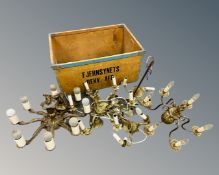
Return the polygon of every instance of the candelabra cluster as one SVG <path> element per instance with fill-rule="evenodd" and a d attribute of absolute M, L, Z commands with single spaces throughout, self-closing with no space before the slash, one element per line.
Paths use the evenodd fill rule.
<path fill-rule="evenodd" d="M 28 112 L 42 116 L 39 118 L 35 118 L 27 122 L 20 120 L 17 115 L 14 109 L 7 109 L 6 114 L 13 125 L 25 125 L 37 122 L 41 123 L 40 125 L 29 140 L 25 139 L 20 130 L 13 130 L 12 133 L 13 138 L 18 148 L 22 148 L 25 146 L 30 144 L 42 130 L 45 130 L 44 137 L 45 148 L 50 151 L 55 148 L 55 143 L 54 138 L 56 129 L 63 128 L 71 134 L 75 136 L 84 135 L 90 135 L 95 128 L 99 128 L 103 126 L 103 120 L 106 119 L 111 123 L 114 131 L 113 136 L 118 143 L 123 147 L 126 147 L 143 142 L 149 137 L 154 135 L 157 128 L 162 124 L 173 125 L 176 127 L 169 132 L 169 143 L 171 148 L 176 151 L 181 150 L 182 146 L 188 143 L 188 139 L 174 139 L 172 135 L 176 131 L 181 127 L 184 130 L 192 133 L 196 136 L 201 136 L 203 132 L 212 128 L 213 124 L 208 124 L 200 127 L 198 126 L 194 126 L 190 129 L 186 128 L 186 126 L 190 121 L 189 117 L 184 116 L 183 112 L 188 109 L 192 108 L 194 102 L 199 98 L 199 94 L 195 94 L 191 99 L 185 100 L 178 105 L 173 98 L 168 98 L 170 90 L 174 85 L 173 81 L 169 82 L 166 87 L 160 89 L 160 104 L 154 107 L 152 101 L 151 97 L 155 90 L 155 87 L 144 87 L 140 86 L 144 78 L 151 73 L 154 62 L 153 58 L 149 57 L 147 61 L 146 71 L 138 85 L 130 90 L 128 87 L 128 80 L 126 76 L 122 82 L 118 83 L 115 76 L 112 76 L 112 93 L 104 100 L 100 98 L 99 90 L 91 90 L 88 83 L 85 80 L 84 85 L 87 93 L 82 93 L 79 87 L 74 87 L 72 94 L 66 94 L 63 92 L 59 91 L 55 85 L 50 85 L 51 94 L 44 94 L 44 100 L 40 105 L 43 110 L 41 111 L 35 111 L 32 107 L 27 97 L 22 97 L 21 102 L 24 109 Z M 151 123 L 150 116 L 144 113 L 139 106 L 143 107 L 148 111 L 153 111 L 159 108 L 163 109 L 161 116 L 160 121 L 156 123 Z M 127 98 L 121 97 L 118 94 L 118 90 L 122 85 L 127 93 Z M 134 141 L 133 138 L 136 132 L 140 132 L 144 136 L 143 140 L 138 141 Z M 120 137 L 117 132 L 123 130 L 127 133 L 127 137 L 123 138 Z M 89 126 L 85 126 L 83 119 L 85 118 L 89 118 Z M 139 116 L 140 121 L 138 122 L 130 119 L 134 116 Z"/>

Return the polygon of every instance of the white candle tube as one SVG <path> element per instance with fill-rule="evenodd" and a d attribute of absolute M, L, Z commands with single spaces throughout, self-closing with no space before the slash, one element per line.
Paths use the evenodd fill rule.
<path fill-rule="evenodd" d="M 53 97 L 54 96 L 60 93 L 59 92 L 57 89 L 57 88 L 55 84 L 51 84 L 50 86 L 50 90 Z"/>
<path fill-rule="evenodd" d="M 20 98 L 23 108 L 27 111 L 31 109 L 31 105 L 27 97 L 25 96 L 21 98 Z"/>
<path fill-rule="evenodd" d="M 51 132 L 47 131 L 44 133 L 44 140 L 45 148 L 49 151 L 51 151 L 55 149 L 55 144 L 54 140 L 53 135 Z"/>
<path fill-rule="evenodd" d="M 200 94 L 198 93 L 194 95 L 193 96 L 189 101 L 188 99 L 188 104 L 190 105 L 194 103 L 200 96 Z"/>
<path fill-rule="evenodd" d="M 6 112 L 6 114 L 9 118 L 10 122 L 14 125 L 18 123 L 20 121 L 17 115 L 15 110 L 13 109 L 8 109 Z"/>
<path fill-rule="evenodd" d="M 113 76 L 112 77 L 113 86 L 117 86 L 116 78 L 117 77 Z"/>
<path fill-rule="evenodd" d="M 127 77 L 125 77 L 122 83 L 123 86 L 127 86 L 127 81 L 128 81 Z"/>
<path fill-rule="evenodd" d="M 90 113 L 91 111 L 90 102 L 88 98 L 83 98 L 82 100 L 83 110 L 84 108 L 84 113 Z"/>
<path fill-rule="evenodd" d="M 119 125 L 119 122 L 118 117 L 115 113 L 113 116 L 114 123 L 117 125 Z"/>
<path fill-rule="evenodd" d="M 17 146 L 20 148 L 24 147 L 26 145 L 26 141 L 22 134 L 20 130 L 13 130 L 12 132 L 12 136 Z"/>
<path fill-rule="evenodd" d="M 78 120 L 78 123 L 81 130 L 84 131 L 86 128 L 82 120 Z"/>
<path fill-rule="evenodd" d="M 203 126 L 198 128 L 197 130 L 199 133 L 209 130 L 213 128 L 213 124 L 207 124 Z"/>
<path fill-rule="evenodd" d="M 113 132 L 113 136 L 117 142 L 121 145 L 125 142 L 120 138 L 118 134 L 114 133 Z"/>
<path fill-rule="evenodd" d="M 77 101 L 81 101 L 81 91 L 79 87 L 75 87 L 73 91 L 74 91 L 75 99 Z"/>
<path fill-rule="evenodd" d="M 155 90 L 155 88 L 153 87 L 145 87 L 145 90 L 149 92 L 154 92 Z"/>
<path fill-rule="evenodd" d="M 133 93 L 133 91 L 131 89 L 129 92 L 129 99 L 130 101 L 134 100 Z"/>
<path fill-rule="evenodd" d="M 76 136 L 80 134 L 80 127 L 78 121 L 79 120 L 75 117 L 72 117 L 69 121 L 69 125 L 71 126 L 72 134 Z"/>
<path fill-rule="evenodd" d="M 68 97 L 68 99 L 70 106 L 74 106 L 73 100 L 71 95 L 66 96 Z"/>
<path fill-rule="evenodd" d="M 166 92 L 168 92 L 174 85 L 174 81 L 172 81 L 168 83 L 166 87 L 165 87 L 163 91 Z"/>
<path fill-rule="evenodd" d="M 84 84 L 86 91 L 90 91 L 89 84 L 88 85 L 87 81 L 85 81 Z"/>
<path fill-rule="evenodd" d="M 147 117 L 142 111 L 140 108 L 136 107 L 136 110 L 135 108 L 137 115 L 138 115 L 144 120 L 148 119 L 147 118 Z"/>
<path fill-rule="evenodd" d="M 180 140 L 175 143 L 176 148 L 177 147 L 180 147 L 187 144 L 189 141 L 189 139 L 182 139 L 184 140 Z"/>

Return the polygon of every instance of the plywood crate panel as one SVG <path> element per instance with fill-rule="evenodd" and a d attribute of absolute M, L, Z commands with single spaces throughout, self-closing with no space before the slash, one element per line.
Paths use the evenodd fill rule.
<path fill-rule="evenodd" d="M 56 75 L 57 80 L 61 90 L 68 94 L 71 93 L 74 87 L 80 87 L 82 92 L 86 91 L 83 85 L 84 81 L 88 81 L 91 89 L 101 89 L 112 85 L 111 78 L 113 74 L 116 78 L 119 85 L 125 76 L 128 78 L 128 82 L 133 82 L 137 80 L 139 75 L 141 60 L 144 55 L 144 49 L 129 30 L 124 24 L 113 25 L 84 29 L 63 32 L 53 33 L 49 34 L 50 57 L 52 65 Z"/>

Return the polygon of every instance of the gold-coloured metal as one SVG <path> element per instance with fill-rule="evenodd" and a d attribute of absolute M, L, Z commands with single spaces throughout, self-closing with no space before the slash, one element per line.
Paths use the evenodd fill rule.
<path fill-rule="evenodd" d="M 200 137 L 202 134 L 202 132 L 198 132 L 199 127 L 197 126 L 193 126 L 192 129 L 193 134 L 196 136 Z"/>
<path fill-rule="evenodd" d="M 193 126 L 192 129 L 187 129 L 186 125 L 190 122 L 190 118 L 185 116 L 183 114 L 186 109 L 191 109 L 193 104 L 198 98 L 200 94 L 195 94 L 191 99 L 185 100 L 180 104 L 177 105 L 173 98 L 168 99 L 164 98 L 170 95 L 169 91 L 172 87 L 174 83 L 173 81 L 169 82 L 167 86 L 159 91 L 160 95 L 160 104 L 154 107 L 152 102 L 151 95 L 155 89 L 154 87 L 142 87 L 140 86 L 144 78 L 148 76 L 151 72 L 154 59 L 150 59 L 153 61 L 147 64 L 148 66 L 144 75 L 139 84 L 130 90 L 128 91 L 127 78 L 124 78 L 123 82 L 118 82 L 118 84 L 122 84 L 128 94 L 129 99 L 117 96 L 119 87 L 114 76 L 113 79 L 112 92 L 108 95 L 106 99 L 101 99 L 99 91 L 90 89 L 87 83 L 86 84 L 87 93 L 81 94 L 81 97 L 87 98 L 88 104 L 82 103 L 83 99 L 81 101 L 67 98 L 67 95 L 62 92 L 59 92 L 56 88 L 52 88 L 52 94 L 44 94 L 44 100 L 40 105 L 43 110 L 41 111 L 36 111 L 25 104 L 29 102 L 26 97 L 22 99 L 22 104 L 28 112 L 42 116 L 41 118 L 35 118 L 27 122 L 18 119 L 13 110 L 7 113 L 12 124 L 25 125 L 37 122 L 40 122 L 40 125 L 29 140 L 26 140 L 26 145 L 30 144 L 43 129 L 49 132 L 54 136 L 55 131 L 60 128 L 63 128 L 73 135 L 90 135 L 94 129 L 102 127 L 104 123 L 103 120 L 108 120 L 112 125 L 114 131 L 124 130 L 129 136 L 122 139 L 116 134 L 114 136 L 117 141 L 122 147 L 126 147 L 146 141 L 147 136 L 152 136 L 155 134 L 155 130 L 162 124 L 174 125 L 176 127 L 169 132 L 169 139 L 170 147 L 176 151 L 180 151 L 183 145 L 187 144 L 188 140 L 180 140 L 172 139 L 172 134 L 180 128 L 186 131 L 192 132 L 195 136 L 201 136 L 202 132 L 210 129 L 214 126 L 210 124 L 201 127 Z M 163 109 L 159 122 L 151 125 L 150 116 L 145 112 L 157 110 L 158 109 Z M 144 139 L 135 143 L 132 139 L 135 134 L 140 132 L 144 135 Z M 83 118 L 89 118 L 89 126 L 85 126 L 82 121 Z M 147 109 L 144 113 L 139 107 L 139 105 Z M 136 117 L 136 119 L 131 120 L 131 117 Z M 71 98 L 75 94 L 71 94 Z"/>
<path fill-rule="evenodd" d="M 187 139 L 178 140 L 174 139 L 171 139 L 170 142 L 170 147 L 175 151 L 179 151 L 183 148 L 181 147 L 185 145 L 190 141 Z"/>
<path fill-rule="evenodd" d="M 144 126 L 144 130 L 145 134 L 149 136 L 153 136 L 155 133 L 155 131 L 159 125 L 160 124 L 151 125 L 149 124 Z"/>
<path fill-rule="evenodd" d="M 94 109 L 97 114 L 100 115 L 106 114 L 107 106 L 110 105 L 106 102 L 100 102 L 96 103 L 96 105 Z"/>
<path fill-rule="evenodd" d="M 134 93 L 136 91 L 135 95 L 134 96 L 138 98 L 141 98 L 145 96 L 145 92 L 144 89 L 142 87 L 139 87 L 138 90 L 137 87 L 135 87 L 132 89 Z M 137 90 L 136 89 L 137 89 Z"/>
<path fill-rule="evenodd" d="M 170 142 L 170 147 L 175 151 L 180 151 L 182 147 L 181 145 L 179 146 L 176 145 L 177 141 L 176 139 L 172 139 Z"/>
<path fill-rule="evenodd" d="M 192 129 L 193 134 L 197 136 L 201 136 L 203 132 L 207 131 L 213 128 L 213 124 L 207 124 L 205 125 L 200 127 L 196 126 L 193 126 Z"/>
<path fill-rule="evenodd" d="M 168 97 L 170 93 L 168 92 L 170 91 L 165 92 L 163 87 L 162 90 L 161 88 L 159 92 L 160 94 L 160 95 L 164 97 Z"/>
<path fill-rule="evenodd" d="M 153 105 L 151 97 L 147 96 L 143 99 L 138 99 L 138 102 L 143 106 L 146 108 L 149 108 L 149 110 L 152 106 Z"/>

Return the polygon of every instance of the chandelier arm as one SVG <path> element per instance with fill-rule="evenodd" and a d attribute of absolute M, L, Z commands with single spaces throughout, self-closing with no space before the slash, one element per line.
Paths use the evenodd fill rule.
<path fill-rule="evenodd" d="M 37 122 L 41 122 L 44 121 L 43 118 L 35 118 L 27 122 L 25 121 L 20 121 L 19 120 L 18 125 L 26 125 Z"/>
<path fill-rule="evenodd" d="M 173 133 L 174 132 L 179 129 L 179 123 L 177 119 L 176 123 L 176 127 L 172 130 L 169 132 L 169 140 L 170 140 Z"/>
<path fill-rule="evenodd" d="M 139 130 L 144 136 L 144 138 L 142 140 L 138 141 L 135 142 L 131 141 L 131 144 L 135 145 L 133 144 L 139 144 L 147 140 L 148 136 L 144 133 L 144 130 L 143 132 L 140 128 Z"/>
<path fill-rule="evenodd" d="M 162 106 L 164 105 L 163 96 L 161 96 L 160 101 L 161 103 L 155 107 L 153 108 L 147 108 L 150 110 L 156 110 Z"/>
<path fill-rule="evenodd" d="M 71 115 L 64 116 L 59 120 L 66 120 L 72 117 L 83 117 L 76 114 L 69 114 Z"/>
<path fill-rule="evenodd" d="M 128 110 L 128 104 L 127 100 L 121 97 L 117 97 L 117 99 L 119 99 L 123 100 L 126 104 L 126 110 Z"/>
<path fill-rule="evenodd" d="M 48 114 L 46 112 L 42 111 L 35 111 L 35 110 L 31 108 L 32 109 L 28 110 L 28 112 L 39 115 L 46 116 Z"/>
<path fill-rule="evenodd" d="M 45 125 L 43 124 L 41 124 L 33 134 L 31 138 L 28 140 L 26 140 L 26 145 L 29 145 L 38 135 L 42 130 L 43 129 L 45 129 Z"/>
<path fill-rule="evenodd" d="M 162 106 L 163 106 L 163 103 L 162 103 L 158 105 L 154 108 L 147 108 L 150 110 L 156 110 Z"/>
<path fill-rule="evenodd" d="M 66 130 L 70 132 L 71 136 L 72 135 L 72 131 L 70 126 L 63 122 L 64 123 L 60 123 L 59 126 L 60 126 Z"/>
<path fill-rule="evenodd" d="M 55 136 L 55 128 L 53 126 L 49 126 L 51 127 L 47 130 L 52 133 L 53 137 Z"/>
<path fill-rule="evenodd" d="M 142 122 L 140 122 L 132 121 L 122 115 L 121 117 L 120 115 L 121 118 L 129 122 L 134 122 L 141 126 L 144 125 L 148 125 L 148 123 Z M 112 118 L 111 120 L 113 120 Z M 109 118 L 109 120 L 110 120 L 110 119 Z M 140 129 L 139 128 L 139 130 L 140 130 Z"/>
<path fill-rule="evenodd" d="M 81 111 L 80 112 L 77 108 L 76 111 L 77 112 L 81 114 L 83 114 L 84 117 L 85 115 L 85 113 Z M 82 116 L 81 115 L 81 117 L 82 117 Z"/>
<path fill-rule="evenodd" d="M 191 132 L 193 131 L 186 128 L 185 129 L 185 125 L 187 125 L 190 121 L 191 120 L 187 117 L 183 116 L 180 117 L 184 119 L 183 120 L 186 122 L 182 123 L 181 125 L 182 129 L 186 130 L 185 131 Z M 187 121 L 185 121 L 185 120 L 186 120 Z"/>
<path fill-rule="evenodd" d="M 168 105 L 170 102 L 174 102 L 174 100 L 175 99 L 171 98 L 164 104 Z"/>

